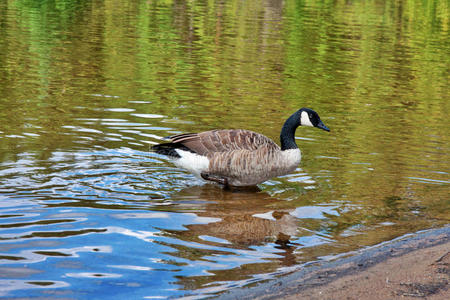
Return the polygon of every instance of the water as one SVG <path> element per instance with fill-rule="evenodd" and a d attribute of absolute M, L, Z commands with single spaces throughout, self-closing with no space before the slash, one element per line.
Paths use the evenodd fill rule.
<path fill-rule="evenodd" d="M 59 1 L 4 1 L 0 3 L 0 297 L 88 298 L 125 298 L 203 297 L 275 277 L 315 262 L 419 230 L 449 223 L 449 54 L 449 10 L 448 1 L 394 1 L 376 2 L 256 1 L 198 2 L 172 1 Z M 170 164 L 165 158 L 148 151 L 150 145 L 167 135 L 221 128 L 243 128 L 258 131 L 278 141 L 280 126 L 289 115 L 302 106 L 313 107 L 332 131 L 328 133 L 310 128 L 298 128 L 297 141 L 303 152 L 303 161 L 294 174 L 273 179 L 259 186 L 260 191 L 232 192 L 207 184 Z"/>

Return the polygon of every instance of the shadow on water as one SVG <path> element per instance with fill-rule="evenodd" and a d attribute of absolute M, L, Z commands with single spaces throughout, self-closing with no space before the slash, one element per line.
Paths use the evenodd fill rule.
<path fill-rule="evenodd" d="M 268 242 L 275 242 L 281 245 L 285 245 L 289 243 L 289 237 L 296 233 L 297 225 L 294 217 L 290 217 L 289 213 L 289 209 L 277 209 L 284 201 L 272 197 L 268 194 L 256 189 L 243 191 L 243 190 L 236 191 L 225 190 L 220 187 L 206 183 L 205 185 L 187 188 L 178 193 L 174 197 L 174 201 L 178 198 L 184 199 L 194 198 L 203 203 L 198 205 L 192 204 L 188 207 L 195 210 L 197 215 L 207 217 L 217 218 L 221 221 L 206 225 L 199 224 L 187 226 L 188 231 L 180 234 L 184 238 L 201 238 L 205 242 L 205 236 L 209 236 L 221 239 L 227 243 L 229 243 L 236 247 L 248 247 L 254 245 L 261 245 Z M 183 209 L 182 203 L 179 208 Z"/>
<path fill-rule="evenodd" d="M 169 245 L 177 250 L 170 254 L 179 257 L 183 257 L 191 260 L 215 262 L 224 265 L 229 264 L 228 268 L 208 271 L 209 275 L 189 277 L 179 277 L 178 283 L 186 289 L 203 289 L 203 292 L 214 292 L 215 288 L 205 288 L 210 283 L 217 281 L 222 282 L 218 286 L 222 289 L 230 285 L 236 285 L 236 280 L 240 280 L 242 284 L 257 280 L 258 269 L 263 268 L 265 273 L 275 272 L 281 267 L 293 266 L 298 263 L 298 257 L 293 253 L 300 244 L 291 242 L 289 238 L 298 236 L 300 230 L 298 218 L 290 214 L 295 210 L 285 205 L 286 201 L 272 196 L 265 192 L 258 189 L 232 191 L 213 184 L 204 184 L 183 189 L 171 197 L 177 211 L 194 211 L 198 216 L 214 220 L 210 223 L 185 225 L 186 230 L 165 230 L 165 234 L 169 235 L 177 239 L 212 247 L 207 250 L 193 249 L 173 245 Z M 232 252 L 236 257 L 228 257 Z M 238 263 L 240 259 L 243 263 Z"/>

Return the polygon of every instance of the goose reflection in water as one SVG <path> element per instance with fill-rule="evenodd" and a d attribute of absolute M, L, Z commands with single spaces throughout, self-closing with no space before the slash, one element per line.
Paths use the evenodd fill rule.
<path fill-rule="evenodd" d="M 181 191 L 172 198 L 176 206 L 177 211 L 186 211 L 195 212 L 198 216 L 218 219 L 219 221 L 206 224 L 197 224 L 185 225 L 188 231 L 172 231 L 179 239 L 192 241 L 204 244 L 217 245 L 224 247 L 230 246 L 234 248 L 247 249 L 252 246 L 260 246 L 269 243 L 276 243 L 275 248 L 284 250 L 277 254 L 282 256 L 282 266 L 297 264 L 293 252 L 298 244 L 290 243 L 290 238 L 299 234 L 299 219 L 289 214 L 295 209 L 289 208 L 290 202 L 283 200 L 277 199 L 262 191 L 257 192 L 248 190 L 230 191 L 224 190 L 217 185 L 206 184 L 206 185 L 190 187 Z"/>

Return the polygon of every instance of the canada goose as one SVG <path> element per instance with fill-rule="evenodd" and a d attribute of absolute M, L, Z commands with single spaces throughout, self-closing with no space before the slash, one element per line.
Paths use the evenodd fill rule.
<path fill-rule="evenodd" d="M 314 110 L 307 108 L 301 108 L 290 116 L 283 125 L 280 136 L 281 149 L 275 142 L 263 135 L 252 131 L 239 129 L 225 130 L 214 130 L 197 133 L 189 133 L 169 136 L 170 142 L 154 145 L 152 150 L 160 154 L 167 155 L 173 162 L 177 166 L 184 169 L 205 180 L 217 182 L 226 186 L 253 186 L 274 177 L 291 173 L 296 169 L 301 159 L 301 152 L 295 142 L 295 132 L 298 126 L 309 126 L 331 131 L 323 123 L 318 115 Z"/>

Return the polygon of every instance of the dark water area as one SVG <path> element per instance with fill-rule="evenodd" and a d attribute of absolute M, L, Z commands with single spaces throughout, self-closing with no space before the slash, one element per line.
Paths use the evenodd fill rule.
<path fill-rule="evenodd" d="M 300 268 L 412 232 L 450 223 L 449 133 L 450 9 L 448 1 L 131 1 L 24 1 L 0 1 L 0 297 L 85 298 L 204 298 L 234 288 L 273 278 Z M 302 162 L 294 173 L 267 181 L 256 191 L 227 191 L 174 167 L 166 158 L 149 151 L 150 146 L 173 134 L 224 128 L 244 128 L 261 133 L 277 141 L 283 121 L 301 106 L 315 109 L 332 132 L 300 127 L 295 135 L 302 152 Z"/>

